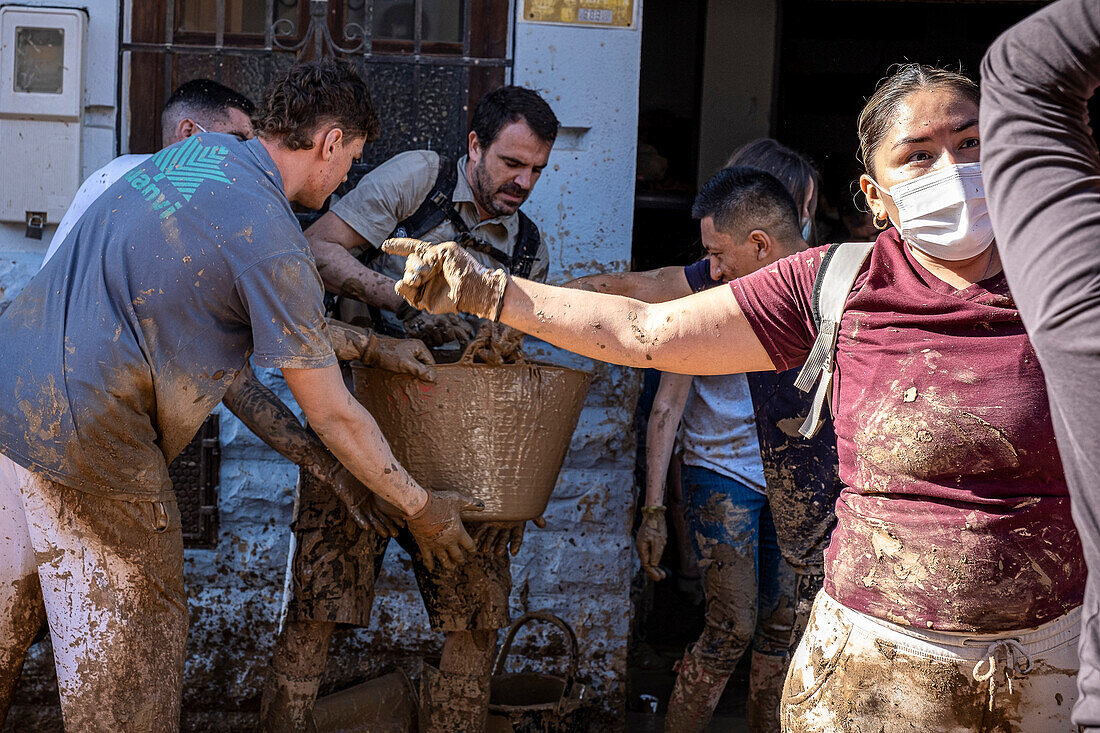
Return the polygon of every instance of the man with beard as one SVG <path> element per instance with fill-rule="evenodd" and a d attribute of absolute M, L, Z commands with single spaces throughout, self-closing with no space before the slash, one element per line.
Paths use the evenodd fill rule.
<path fill-rule="evenodd" d="M 522 277 L 545 281 L 549 256 L 536 225 L 519 211 L 547 163 L 559 124 L 549 105 L 532 90 L 507 85 L 486 95 L 476 107 L 468 137 L 468 155 L 456 161 L 428 149 L 401 153 L 370 172 L 306 232 L 327 290 L 385 310 L 389 325 L 407 336 L 418 336 L 431 345 L 470 340 L 473 325 L 485 326 L 482 353 L 488 360 L 506 358 L 519 344 L 486 322 L 454 316 L 436 316 L 411 309 L 393 289 L 404 268 L 404 258 L 382 254 L 378 246 L 390 236 L 415 236 L 431 242 L 457 241 L 486 267 L 503 268 Z M 262 714 L 266 730 L 308 730 L 314 701 L 324 669 L 329 637 L 337 624 L 367 627 L 373 598 L 373 582 L 388 540 L 382 533 L 369 533 L 350 520 L 344 507 L 303 472 L 297 512 L 288 605 L 265 688 Z M 421 697 L 421 731 L 481 730 L 487 716 L 489 671 L 497 630 L 509 625 L 510 560 L 521 548 L 524 522 L 470 524 L 478 546 L 466 563 L 456 567 L 429 566 L 404 531 L 396 538 L 410 555 L 432 628 L 446 633 L 439 670 L 425 666 Z"/>

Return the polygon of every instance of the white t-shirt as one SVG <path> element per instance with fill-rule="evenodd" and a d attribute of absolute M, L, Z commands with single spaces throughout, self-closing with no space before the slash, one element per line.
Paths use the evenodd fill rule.
<path fill-rule="evenodd" d="M 765 494 L 765 481 L 755 421 L 755 414 L 747 378 L 744 374 L 694 377 L 681 421 L 682 433 L 683 462 L 688 465 L 700 466 L 737 480 L 749 488 Z"/>
<path fill-rule="evenodd" d="M 116 181 L 133 168 L 145 162 L 151 155 L 130 154 L 118 157 L 92 174 L 83 182 L 68 209 L 58 225 L 42 262 L 43 267 L 59 248 L 89 206 Z"/>

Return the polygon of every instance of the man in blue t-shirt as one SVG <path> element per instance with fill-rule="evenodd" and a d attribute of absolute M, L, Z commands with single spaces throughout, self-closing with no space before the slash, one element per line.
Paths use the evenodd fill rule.
<path fill-rule="evenodd" d="M 0 667 L 17 670 L 37 624 L 26 621 L 44 603 L 51 632 L 65 724 L 70 730 L 164 730 L 178 728 L 187 620 L 180 519 L 167 468 L 251 357 L 258 365 L 279 368 L 317 435 L 356 478 L 397 508 L 429 562 L 458 563 L 473 546 L 458 516 L 470 503 L 460 495 L 425 491 L 398 465 L 372 418 L 346 391 L 327 332 L 320 277 L 290 204 L 319 208 L 379 128 L 366 85 L 349 63 L 323 60 L 290 68 L 269 86 L 256 118 L 256 139 L 245 141 L 223 134 L 200 134 L 164 149 L 123 176 L 88 208 L 56 256 L 23 290 L 0 319 L 0 454 L 0 529 L 7 544 L 0 570 Z"/>

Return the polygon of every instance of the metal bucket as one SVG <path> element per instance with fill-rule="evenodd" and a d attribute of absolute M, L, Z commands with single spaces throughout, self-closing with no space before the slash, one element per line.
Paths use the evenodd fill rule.
<path fill-rule="evenodd" d="M 530 612 L 518 619 L 509 630 L 497 658 L 491 682 L 488 733 L 580 733 L 587 730 L 583 716 L 584 686 L 576 681 L 579 651 L 576 636 L 572 629 L 564 620 L 548 612 Z M 566 634 L 569 645 L 569 659 L 565 677 L 540 673 L 505 673 L 506 664 L 514 638 L 519 629 L 533 621 L 540 621 L 558 626 Z"/>
<path fill-rule="evenodd" d="M 421 485 L 434 490 L 459 490 L 483 500 L 486 509 L 463 518 L 484 521 L 518 521 L 536 518 L 544 512 L 578 421 L 592 374 L 566 367 L 531 364 L 492 365 L 457 363 L 436 365 L 436 383 L 424 382 L 409 376 L 354 364 L 355 397 L 372 413 L 398 460 Z"/>

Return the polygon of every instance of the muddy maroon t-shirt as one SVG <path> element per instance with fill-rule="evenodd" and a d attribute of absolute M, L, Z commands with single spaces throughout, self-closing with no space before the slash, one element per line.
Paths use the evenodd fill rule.
<path fill-rule="evenodd" d="M 1002 274 L 959 291 L 929 273 L 904 249 L 894 228 L 880 237 L 849 298 L 842 320 L 837 353 L 838 378 L 832 399 L 843 489 L 836 507 L 838 524 L 825 555 L 827 593 L 848 607 L 893 622 L 946 631 L 997 631 L 1035 626 L 1057 617 L 1081 603 L 1086 572 L 1053 432 L 1043 375 Z M 730 284 L 737 300 L 778 370 L 801 367 L 816 335 L 810 304 L 814 279 L 824 247 L 787 258 Z"/>

